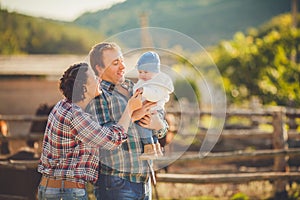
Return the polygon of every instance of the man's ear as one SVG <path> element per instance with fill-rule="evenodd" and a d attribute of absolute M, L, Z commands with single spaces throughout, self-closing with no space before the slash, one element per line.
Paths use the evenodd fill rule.
<path fill-rule="evenodd" d="M 96 69 L 98 76 L 101 77 L 104 72 L 104 68 L 100 67 L 102 66 L 96 65 L 95 69 Z"/>

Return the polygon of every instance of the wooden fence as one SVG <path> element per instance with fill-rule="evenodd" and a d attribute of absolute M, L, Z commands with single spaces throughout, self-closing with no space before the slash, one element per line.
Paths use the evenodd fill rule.
<path fill-rule="evenodd" d="M 279 107 L 267 109 L 251 110 L 227 110 L 226 115 L 225 124 L 217 143 L 211 152 L 204 156 L 199 156 L 199 152 L 191 150 L 186 151 L 183 155 L 178 156 L 176 152 L 172 150 L 174 136 L 190 137 L 188 132 L 180 132 L 180 126 L 184 126 L 184 123 L 189 123 L 189 119 L 194 119 L 199 118 L 200 123 L 197 129 L 196 140 L 203 141 L 209 128 L 202 121 L 206 118 L 210 118 L 212 113 L 203 111 L 199 113 L 193 112 L 192 107 L 186 109 L 182 112 L 175 111 L 171 109 L 168 112 L 168 117 L 174 120 L 170 125 L 170 131 L 167 138 L 166 155 L 162 158 L 155 161 L 155 164 L 162 165 L 170 161 L 174 161 L 170 166 L 189 161 L 199 161 L 199 163 L 208 163 L 220 166 L 225 163 L 237 163 L 240 165 L 245 161 L 253 163 L 257 162 L 259 163 L 263 160 L 271 160 L 272 166 L 267 168 L 254 168 L 240 167 L 231 171 L 224 172 L 224 170 L 214 171 L 201 171 L 189 173 L 187 169 L 179 172 L 161 173 L 161 170 L 156 174 L 158 182 L 187 183 L 201 184 L 214 183 L 240 183 L 252 181 L 260 181 L 267 180 L 272 181 L 274 188 L 274 198 L 280 199 L 282 195 L 286 195 L 286 185 L 292 181 L 300 181 L 299 163 L 290 168 L 289 163 L 290 159 L 300 160 L 300 144 L 297 143 L 300 139 L 299 128 L 300 110 L 296 109 Z M 40 144 L 43 136 L 43 132 L 32 132 L 28 131 L 20 136 L 13 136 L 9 134 L 5 136 L 0 136 L 0 144 L 8 143 L 8 145 L 16 141 L 32 141 Z M 14 115 L 0 115 L 0 119 L 8 123 L 13 122 L 24 122 L 45 121 L 48 116 Z M 28 168 L 36 167 L 37 161 L 31 162 L 25 162 L 13 160 L 5 160 L 13 154 L 0 155 L 1 161 L 0 165 L 4 165 L 13 167 L 24 166 Z M 35 156 L 39 158 L 40 146 L 38 145 L 32 147 L 35 152 Z M 258 148 L 249 141 L 254 141 L 259 143 Z M 248 141 L 245 146 L 238 145 L 243 141 Z M 230 142 L 237 145 L 231 145 L 221 144 L 225 142 Z M 184 118 L 183 123 L 177 123 Z M 251 148 L 245 148 L 248 144 Z"/>
<path fill-rule="evenodd" d="M 184 183 L 205 184 L 224 183 L 246 183 L 252 181 L 262 181 L 267 180 L 273 183 L 274 193 L 274 199 L 287 199 L 286 185 L 293 181 L 300 182 L 300 174 L 299 170 L 300 162 L 296 162 L 293 167 L 289 166 L 289 162 L 292 158 L 297 161 L 300 157 L 300 137 L 299 128 L 300 110 L 289 108 L 277 107 L 275 108 L 252 110 L 227 110 L 224 128 L 218 142 L 215 146 L 216 152 L 214 149 L 205 156 L 200 156 L 199 152 L 187 152 L 180 157 L 173 152 L 155 162 L 161 165 L 177 158 L 178 158 L 172 165 L 179 165 L 183 163 L 188 163 L 192 161 L 200 163 L 221 166 L 227 163 L 234 163 L 240 166 L 234 170 L 219 170 L 193 171 L 193 173 L 187 173 L 189 166 L 184 166 L 184 170 L 176 173 L 157 173 L 157 182 Z M 177 113 L 179 112 L 168 113 L 168 115 L 175 115 L 170 118 L 175 119 L 180 115 L 185 118 L 191 118 L 200 117 L 200 120 L 211 113 L 203 111 L 200 113 L 187 112 Z M 200 125 L 197 139 L 202 141 L 208 130 Z M 271 161 L 271 166 L 267 167 L 260 167 L 260 162 L 262 163 L 267 160 Z M 252 168 L 243 167 L 243 163 L 248 163 L 250 162 L 259 167 Z M 227 151 L 219 151 L 226 148 L 224 144 L 222 147 L 222 141 L 229 141 L 229 145 L 227 145 Z M 177 131 L 178 127 L 173 127 L 174 134 L 182 134 Z M 241 145 L 237 143 L 243 143 L 243 140 L 247 144 Z M 257 147 L 250 141 L 258 143 Z M 194 109 L 186 108 L 185 111 Z M 236 149 L 235 146 L 241 147 Z M 189 136 L 186 133 L 185 137 Z"/>

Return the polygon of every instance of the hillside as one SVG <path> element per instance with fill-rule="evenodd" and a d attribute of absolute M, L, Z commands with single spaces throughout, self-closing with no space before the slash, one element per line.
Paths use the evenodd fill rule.
<path fill-rule="evenodd" d="M 13 12 L 11 13 L 6 10 L 0 8 L 0 54 L 66 54 L 70 53 L 75 54 L 86 54 L 94 43 L 104 37 L 97 31 L 88 29 L 88 28 L 79 27 L 71 23 L 67 23 L 63 22 L 40 18 L 33 17 L 20 14 Z"/>
<path fill-rule="evenodd" d="M 149 20 L 149 26 L 167 28 L 175 30 L 185 34 L 196 40 L 201 44 L 205 46 L 217 44 L 221 40 L 229 40 L 238 31 L 245 31 L 250 27 L 258 27 L 275 16 L 283 13 L 290 12 L 290 8 L 291 0 L 185 0 L 128 0 L 124 2 L 114 5 L 110 8 L 92 13 L 86 13 L 77 19 L 70 23 L 39 18 L 24 15 L 13 12 L 11 13 L 0 8 L 0 54 L 67 54 L 65 53 L 79 54 L 88 52 L 90 48 L 93 44 L 113 35 L 130 29 L 140 27 L 139 20 L 140 13 L 147 13 Z"/>
<path fill-rule="evenodd" d="M 195 39 L 204 46 L 217 44 L 221 39 L 231 39 L 234 33 L 241 31 L 245 32 L 249 27 L 257 27 L 269 20 L 273 17 L 283 13 L 290 12 L 291 0 L 187 0 L 129 0 L 115 5 L 108 9 L 102 10 L 92 13 L 86 13 L 74 21 L 75 24 L 85 27 L 93 28 L 93 29 L 102 31 L 107 37 L 133 28 L 139 28 L 139 16 L 144 12 L 148 13 L 149 22 L 149 26 L 167 28 L 175 30 L 185 34 Z"/>

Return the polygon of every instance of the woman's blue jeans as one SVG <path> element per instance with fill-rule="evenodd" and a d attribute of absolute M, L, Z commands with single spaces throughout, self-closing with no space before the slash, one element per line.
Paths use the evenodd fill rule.
<path fill-rule="evenodd" d="M 39 185 L 38 190 L 38 200 L 88 200 L 88 195 L 86 189 L 72 188 L 51 188 Z"/>

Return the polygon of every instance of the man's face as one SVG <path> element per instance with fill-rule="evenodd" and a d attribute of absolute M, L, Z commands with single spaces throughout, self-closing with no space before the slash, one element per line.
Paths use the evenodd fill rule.
<path fill-rule="evenodd" d="M 103 81 L 104 80 L 110 82 L 114 84 L 118 84 L 122 83 L 125 79 L 124 75 L 125 73 L 125 66 L 123 57 L 121 52 L 116 49 L 108 49 L 103 51 L 103 62 L 105 66 L 105 69 L 104 69 L 101 77 Z"/>

